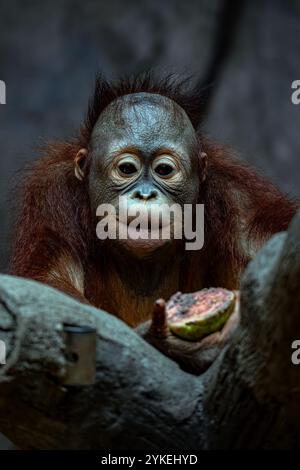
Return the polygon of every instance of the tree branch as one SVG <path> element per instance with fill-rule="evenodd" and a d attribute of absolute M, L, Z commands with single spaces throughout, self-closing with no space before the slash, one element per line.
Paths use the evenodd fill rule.
<path fill-rule="evenodd" d="M 101 448 L 152 449 L 173 448 L 187 449 L 261 447 L 300 447 L 300 412 L 298 404 L 300 385 L 300 370 L 291 363 L 291 342 L 300 337 L 300 213 L 285 234 L 276 235 L 263 249 L 249 266 L 244 274 L 241 292 L 241 321 L 233 336 L 213 364 L 203 375 L 196 377 L 185 372 L 176 364 L 148 344 L 133 330 L 113 316 L 77 301 L 47 286 L 28 280 L 6 276 L 0 276 L 0 338 L 6 342 L 8 355 L 6 366 L 0 366 L 0 430 L 21 449 L 97 449 Z M 64 323 L 91 326 L 97 330 L 96 379 L 94 384 L 82 386 L 64 386 L 64 379 L 68 365 L 63 330 Z"/>

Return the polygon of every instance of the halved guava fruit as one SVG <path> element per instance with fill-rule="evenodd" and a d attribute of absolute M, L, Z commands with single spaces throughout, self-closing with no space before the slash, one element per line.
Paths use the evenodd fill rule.
<path fill-rule="evenodd" d="M 221 329 L 235 308 L 235 293 L 223 288 L 209 288 L 189 294 L 183 294 L 179 291 L 171 297 L 166 306 L 167 319 L 169 327 L 172 333 L 185 340 L 196 341 L 208 335 Z"/>

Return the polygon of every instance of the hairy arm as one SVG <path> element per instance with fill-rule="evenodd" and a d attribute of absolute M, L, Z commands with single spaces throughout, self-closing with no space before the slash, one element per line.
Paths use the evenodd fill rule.
<path fill-rule="evenodd" d="M 21 202 L 19 206 L 17 222 L 15 227 L 10 274 L 31 278 L 38 281 L 46 283 L 74 297 L 83 302 L 87 302 L 84 293 L 84 277 L 85 267 L 89 245 L 89 208 L 85 189 L 82 183 L 75 178 L 73 170 L 73 156 L 76 151 L 71 144 L 51 147 L 47 155 L 36 162 L 25 174 L 21 192 Z"/>

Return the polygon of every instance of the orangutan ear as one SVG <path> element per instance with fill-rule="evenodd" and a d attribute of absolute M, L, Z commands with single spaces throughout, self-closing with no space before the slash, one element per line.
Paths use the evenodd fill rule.
<path fill-rule="evenodd" d="M 76 178 L 78 178 L 81 182 L 84 178 L 85 176 L 84 169 L 83 171 L 84 164 L 88 154 L 88 150 L 85 148 L 81 148 L 83 149 L 80 149 L 76 156 L 74 160 L 75 166 L 74 170 Z"/>
<path fill-rule="evenodd" d="M 207 154 L 205 152 L 201 152 L 200 155 L 200 159 L 202 167 L 202 178 L 201 182 L 205 181 L 207 174 L 207 167 L 208 161 Z"/>

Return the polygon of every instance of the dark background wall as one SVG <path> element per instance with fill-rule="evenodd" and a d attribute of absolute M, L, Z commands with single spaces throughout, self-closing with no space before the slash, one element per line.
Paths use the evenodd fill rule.
<path fill-rule="evenodd" d="M 0 78 L 7 83 L 7 105 L 0 105 L 0 138 L 1 148 L 0 171 L 0 271 L 7 269 L 13 212 L 14 189 L 20 169 L 30 160 L 36 157 L 35 147 L 45 140 L 68 137 L 77 128 L 84 113 L 96 71 L 101 70 L 111 77 L 153 68 L 166 72 L 174 71 L 192 73 L 205 85 L 210 84 L 207 111 L 206 131 L 215 138 L 226 142 L 240 151 L 241 156 L 259 168 L 283 190 L 299 196 L 300 108 L 291 103 L 291 82 L 300 78 L 300 3 L 296 0 L 254 0 L 250 1 L 218 0 L 163 1 L 159 0 L 62 0 L 58 1 L 18 0 L 0 1 Z"/>

